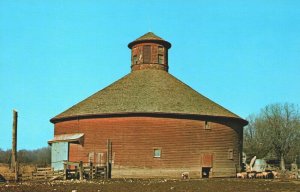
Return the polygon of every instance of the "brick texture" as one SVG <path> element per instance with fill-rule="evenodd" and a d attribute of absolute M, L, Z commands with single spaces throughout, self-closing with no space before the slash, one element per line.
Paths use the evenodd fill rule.
<path fill-rule="evenodd" d="M 220 122 L 210 122 L 209 129 L 205 129 L 205 121 L 201 120 L 151 117 L 115 117 L 111 118 L 101 118 L 73 120 L 55 123 L 55 135 L 71 133 L 85 133 L 83 145 L 77 144 L 70 144 L 69 161 L 81 161 L 88 162 L 89 157 L 89 153 L 94 153 L 94 163 L 105 163 L 106 157 L 106 143 L 107 139 L 111 139 L 112 143 L 113 157 L 113 177 L 180 177 L 181 173 L 185 171 L 190 172 L 190 176 L 197 178 L 201 177 L 202 163 L 203 156 L 211 156 L 212 162 L 211 177 L 227 177 L 234 176 L 238 168 L 240 167 L 242 143 L 242 128 L 237 124 L 231 124 Z M 157 158 L 153 157 L 153 151 L 158 148 L 161 149 L 161 157 Z M 233 159 L 228 159 L 228 151 L 233 149 Z M 99 161 L 99 153 L 103 154 L 102 159 Z"/>
<path fill-rule="evenodd" d="M 146 69 L 156 69 L 168 71 L 168 49 L 161 44 L 155 43 L 140 43 L 132 47 L 131 62 L 131 67 L 132 71 Z M 144 63 L 144 58 L 143 47 L 146 46 L 151 46 L 151 52 L 150 50 L 151 55 L 149 56 L 150 58 L 150 62 Z M 159 56 L 160 54 L 163 58 L 163 63 L 159 63 Z M 136 59 L 133 58 L 137 57 L 136 58 Z"/>

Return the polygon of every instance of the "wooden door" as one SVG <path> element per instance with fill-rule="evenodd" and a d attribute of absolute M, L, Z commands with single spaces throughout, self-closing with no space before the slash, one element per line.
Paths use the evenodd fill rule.
<path fill-rule="evenodd" d="M 213 167 L 213 154 L 211 153 L 206 153 L 202 154 L 202 156 L 201 167 Z"/>
<path fill-rule="evenodd" d="M 64 168 L 64 163 L 63 165 L 64 160 L 68 161 L 69 151 L 69 143 L 67 142 L 56 142 L 52 144 L 51 151 L 51 167 L 55 169 L 53 170 L 63 170 Z"/>

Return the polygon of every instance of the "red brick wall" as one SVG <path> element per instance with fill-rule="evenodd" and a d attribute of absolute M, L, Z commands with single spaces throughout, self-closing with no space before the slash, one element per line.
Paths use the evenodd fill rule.
<path fill-rule="evenodd" d="M 132 48 L 131 62 L 132 66 L 131 65 L 132 71 L 136 70 L 147 69 L 158 69 L 168 71 L 168 49 L 162 45 L 161 44 L 153 43 L 139 43 L 141 44 L 134 45 Z M 150 45 L 151 47 L 150 63 L 144 63 L 143 57 L 144 55 L 143 50 L 143 46 L 145 46 L 146 45 Z M 158 60 L 159 60 L 158 55 L 162 55 L 164 57 L 162 65 L 161 63 L 160 65 Z M 138 57 L 137 58 L 137 63 L 134 63 L 134 56 Z M 159 50 L 159 46 L 163 46 L 162 50 Z"/>
<path fill-rule="evenodd" d="M 113 177 L 120 177 L 124 176 L 133 177 L 146 177 L 161 176 L 179 177 L 183 171 L 188 171 L 192 177 L 200 177 L 202 156 L 206 154 L 211 154 L 213 159 L 211 176 L 215 177 L 230 176 L 234 176 L 236 171 L 236 167 L 239 167 L 242 141 L 242 131 L 234 131 L 241 130 L 239 126 L 234 124 L 229 127 L 227 125 L 215 122 L 210 124 L 210 129 L 204 129 L 204 121 L 196 120 L 168 118 L 146 117 L 116 117 L 112 118 L 105 118 L 74 120 L 56 123 L 55 126 L 55 135 L 70 133 L 84 133 L 84 139 L 83 146 L 76 144 L 70 144 L 70 148 L 69 161 L 88 161 L 89 152 L 95 152 L 94 162 L 97 163 L 97 153 L 106 153 L 106 140 L 111 138 L 113 149 Z M 154 148 L 161 148 L 161 158 L 153 158 L 153 152 Z M 229 151 L 233 148 L 233 159 L 228 159 Z"/>

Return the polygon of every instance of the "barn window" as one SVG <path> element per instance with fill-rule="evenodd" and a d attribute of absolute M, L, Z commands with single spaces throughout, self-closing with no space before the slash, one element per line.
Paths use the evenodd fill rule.
<path fill-rule="evenodd" d="M 228 158 L 229 160 L 233 160 L 233 156 L 234 150 L 232 149 L 228 149 Z"/>
<path fill-rule="evenodd" d="M 146 45 L 144 46 L 143 47 L 143 57 L 144 63 L 150 63 L 151 61 L 151 45 Z"/>
<path fill-rule="evenodd" d="M 158 50 L 160 53 L 163 52 L 163 46 L 158 46 Z"/>
<path fill-rule="evenodd" d="M 162 157 L 161 156 L 161 149 L 159 148 L 155 148 L 153 151 L 153 157 L 158 158 Z"/>
<path fill-rule="evenodd" d="M 164 64 L 164 56 L 160 54 L 158 56 L 158 63 L 160 64 Z"/>
<path fill-rule="evenodd" d="M 138 55 L 134 55 L 133 58 L 133 64 L 137 64 L 138 61 L 137 56 Z"/>
<path fill-rule="evenodd" d="M 204 124 L 204 129 L 209 130 L 211 129 L 210 123 L 207 121 L 205 121 Z"/>

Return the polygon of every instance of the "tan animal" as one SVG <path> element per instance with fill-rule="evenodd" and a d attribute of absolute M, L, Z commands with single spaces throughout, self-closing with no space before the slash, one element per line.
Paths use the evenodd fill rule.
<path fill-rule="evenodd" d="M 256 178 L 263 178 L 263 174 L 261 173 L 257 173 L 256 176 Z"/>
<path fill-rule="evenodd" d="M 293 179 L 297 179 L 297 175 L 294 173 L 288 176 L 290 177 L 288 178 Z"/>
<path fill-rule="evenodd" d="M 189 177 L 189 172 L 183 172 L 181 176 L 183 180 L 184 179 L 188 179 Z"/>
<path fill-rule="evenodd" d="M 247 173 L 245 172 L 240 172 L 242 173 L 237 173 L 237 178 L 242 178 L 243 179 L 247 178 Z"/>
<path fill-rule="evenodd" d="M 248 173 L 248 178 L 250 179 L 254 179 L 256 176 L 257 175 L 253 172 L 249 172 L 251 173 Z"/>
<path fill-rule="evenodd" d="M 242 178 L 242 173 L 237 173 L 236 176 L 238 178 Z"/>
<path fill-rule="evenodd" d="M 270 172 L 262 172 L 263 178 L 268 179 L 269 177 Z"/>

